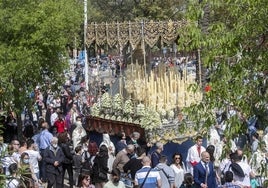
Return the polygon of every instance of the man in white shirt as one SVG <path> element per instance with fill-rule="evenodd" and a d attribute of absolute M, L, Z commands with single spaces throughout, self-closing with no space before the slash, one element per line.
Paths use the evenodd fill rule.
<path fill-rule="evenodd" d="M 202 146 L 203 140 L 204 139 L 200 136 L 197 136 L 196 140 L 196 144 L 189 148 L 186 160 L 187 172 L 191 173 L 193 176 L 193 168 L 199 161 L 200 163 L 201 157 L 201 153 L 205 151 L 206 149 Z"/>
<path fill-rule="evenodd" d="M 39 172 L 39 166 L 38 162 L 41 161 L 42 158 L 39 152 L 35 150 L 34 151 L 35 144 L 33 139 L 29 139 L 28 141 L 27 139 L 27 150 L 24 152 L 28 153 L 29 157 L 29 161 L 32 166 L 33 170 L 33 171 L 38 179 L 40 179 Z"/>
<path fill-rule="evenodd" d="M 249 187 L 251 186 L 250 182 L 250 178 L 255 176 L 250 166 L 246 163 L 242 161 L 242 156 L 236 152 L 232 154 L 231 158 L 232 162 L 238 164 L 241 168 L 243 172 L 243 173 L 242 177 L 235 168 L 231 165 L 230 171 L 231 170 L 233 172 L 234 176 L 234 180 L 235 184 L 245 187 Z"/>

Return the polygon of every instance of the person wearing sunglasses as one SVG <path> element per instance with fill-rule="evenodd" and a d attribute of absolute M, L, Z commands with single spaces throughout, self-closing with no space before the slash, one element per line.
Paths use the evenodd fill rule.
<path fill-rule="evenodd" d="M 174 170 L 175 174 L 175 187 L 178 188 L 180 187 L 184 179 L 184 174 L 186 173 L 186 169 L 183 161 L 182 156 L 180 153 L 176 152 L 177 153 L 174 153 L 172 157 L 173 161 L 171 165 L 169 166 Z"/>

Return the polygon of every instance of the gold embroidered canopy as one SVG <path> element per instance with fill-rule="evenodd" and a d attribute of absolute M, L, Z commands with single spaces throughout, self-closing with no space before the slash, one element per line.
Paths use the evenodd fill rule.
<path fill-rule="evenodd" d="M 186 21 L 175 21 L 169 20 L 171 21 L 161 21 L 157 22 L 153 21 L 144 22 L 146 21 L 138 22 L 124 22 L 120 23 L 118 22 L 106 23 L 102 23 L 98 24 L 94 23 L 88 24 L 87 29 L 87 37 L 86 44 L 90 46 L 94 42 L 99 46 L 106 44 L 110 47 L 114 47 L 118 45 L 121 47 L 123 47 L 129 43 L 134 50 L 142 40 L 151 47 L 155 46 L 159 39 L 164 43 L 169 44 L 173 43 L 177 37 L 179 29 L 185 25 L 186 25 Z"/>

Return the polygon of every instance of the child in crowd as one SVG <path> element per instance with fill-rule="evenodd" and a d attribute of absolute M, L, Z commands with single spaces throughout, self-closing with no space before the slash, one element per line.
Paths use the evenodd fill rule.
<path fill-rule="evenodd" d="M 184 180 L 182 186 L 181 184 L 180 188 L 195 188 L 193 177 L 191 173 L 186 173 L 184 176 Z"/>
<path fill-rule="evenodd" d="M 79 145 L 77 147 L 76 145 L 75 151 L 75 155 L 73 157 L 73 175 L 75 184 L 76 186 L 78 182 L 77 181 L 79 175 L 82 167 L 82 163 L 85 161 L 83 161 L 84 159 L 82 157 L 82 147 L 83 146 Z"/>

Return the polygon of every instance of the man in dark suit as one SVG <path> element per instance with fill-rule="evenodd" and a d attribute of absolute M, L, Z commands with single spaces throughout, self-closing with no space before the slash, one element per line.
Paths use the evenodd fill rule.
<path fill-rule="evenodd" d="M 48 183 L 47 188 L 51 188 L 53 187 L 58 188 L 62 188 L 63 187 L 62 183 L 63 181 L 62 180 L 63 174 L 62 163 L 64 159 L 64 154 L 62 150 L 58 145 L 58 138 L 54 137 L 51 140 L 51 145 L 46 148 L 44 154 L 44 160 L 46 163 L 46 173 L 48 181 Z"/>
<path fill-rule="evenodd" d="M 193 170 L 194 176 L 194 182 L 197 188 L 217 188 L 216 177 L 216 175 L 214 171 L 212 162 L 210 162 L 210 156 L 208 152 L 205 151 L 201 153 L 201 160 L 198 164 L 194 166 L 194 172 Z"/>

